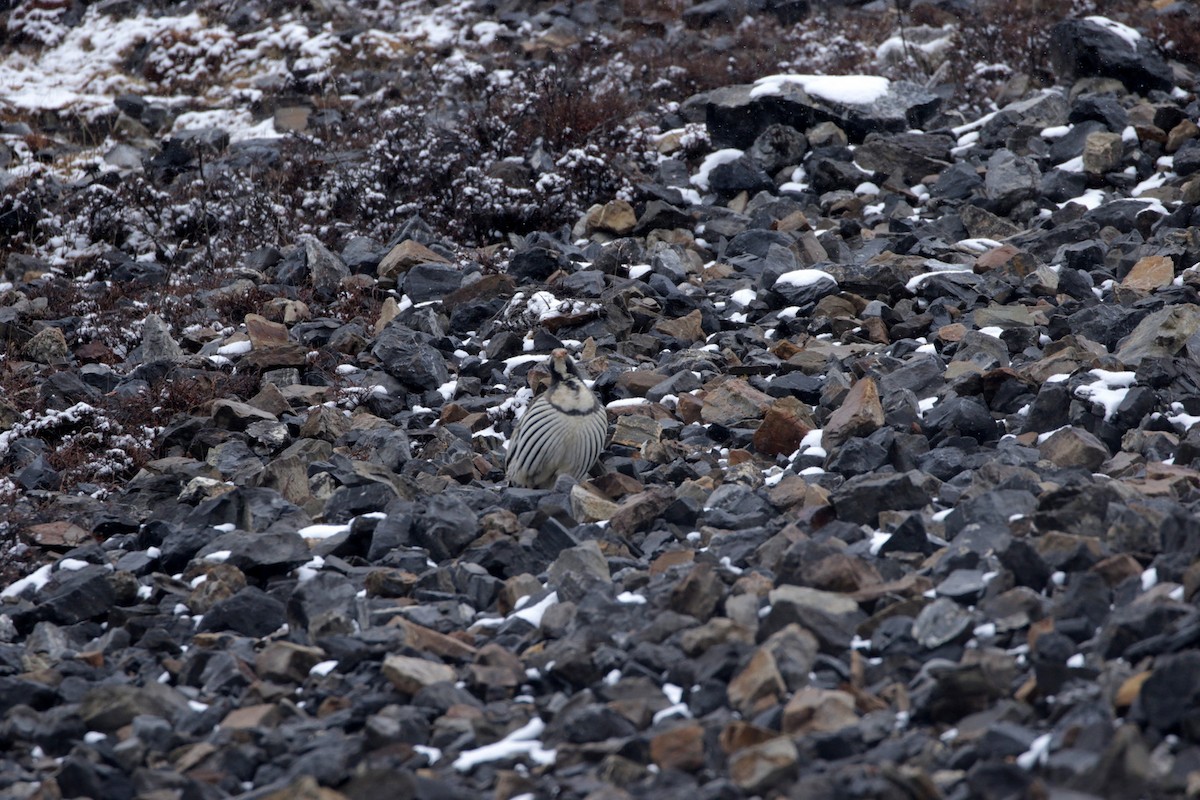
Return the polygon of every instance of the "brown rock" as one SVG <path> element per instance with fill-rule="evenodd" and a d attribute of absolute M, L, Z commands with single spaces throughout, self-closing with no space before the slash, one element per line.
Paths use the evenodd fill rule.
<path fill-rule="evenodd" d="M 1114 587 L 1131 577 L 1141 575 L 1143 567 L 1134 557 L 1128 554 L 1119 554 L 1105 559 L 1093 565 L 1092 570 L 1100 575 L 1110 587 Z"/>
<path fill-rule="evenodd" d="M 350 421 L 340 409 L 320 405 L 310 411 L 299 432 L 299 437 L 334 442 L 350 430 L 351 425 Z"/>
<path fill-rule="evenodd" d="M 439 263 L 446 264 L 450 263 L 447 259 L 414 240 L 408 239 L 394 246 L 380 262 L 377 269 L 377 276 L 394 278 L 398 275 L 405 273 L 414 265 L 424 263 Z"/>
<path fill-rule="evenodd" d="M 74 352 L 74 356 L 81 364 L 96 363 L 114 364 L 119 360 L 106 344 L 96 339 L 78 346 Z"/>
<path fill-rule="evenodd" d="M 862 321 L 860 334 L 868 341 L 880 344 L 889 344 L 891 339 L 887 324 L 881 317 L 873 317 L 868 317 Z"/>
<path fill-rule="evenodd" d="M 965 335 L 968 329 L 963 323 L 952 323 L 941 327 L 936 332 L 937 338 L 941 341 L 949 343 L 960 342 Z"/>
<path fill-rule="evenodd" d="M 695 310 L 682 317 L 673 319 L 661 319 L 655 323 L 654 329 L 660 332 L 684 342 L 689 343 L 702 341 L 707 337 L 701 325 L 702 317 L 700 310 Z"/>
<path fill-rule="evenodd" d="M 571 488 L 570 499 L 572 516 L 580 523 L 596 522 L 610 519 L 616 512 L 618 507 L 616 503 L 603 497 L 580 484 L 576 484 Z"/>
<path fill-rule="evenodd" d="M 1147 293 L 1171 284 L 1174 278 L 1174 262 L 1167 256 L 1147 256 L 1138 260 L 1120 284 L 1124 288 Z"/>
<path fill-rule="evenodd" d="M 1029 254 L 1010 244 L 1005 244 L 979 255 L 976 259 L 972 269 L 978 275 L 996 270 L 1022 277 L 1032 273 L 1037 267 L 1037 259 Z"/>
<path fill-rule="evenodd" d="M 618 416 L 611 441 L 615 444 L 638 448 L 650 442 L 657 442 L 661 440 L 663 426 L 658 422 L 650 417 L 634 413 Z"/>
<path fill-rule="evenodd" d="M 1125 680 L 1119 688 L 1114 698 L 1114 706 L 1119 709 L 1125 709 L 1130 707 L 1139 695 L 1143 685 L 1154 672 L 1147 670 L 1131 676 Z"/>
<path fill-rule="evenodd" d="M 1009 221 L 977 206 L 964 204 L 960 211 L 961 218 L 971 238 L 985 238 L 1001 240 L 1021 232 L 1022 229 Z"/>
<path fill-rule="evenodd" d="M 515 291 L 516 283 L 511 276 L 504 274 L 488 274 L 476 281 L 465 284 L 444 297 L 442 301 L 443 307 L 446 311 L 451 311 L 462 303 L 472 302 L 481 298 L 500 297 L 511 297 Z"/>
<path fill-rule="evenodd" d="M 396 655 L 390 655 L 384 658 L 382 673 L 398 690 L 407 694 L 415 694 L 425 687 L 442 682 L 453 682 L 457 677 L 454 669 L 446 665 L 420 658 Z"/>
<path fill-rule="evenodd" d="M 272 322 L 258 314 L 247 314 L 244 319 L 252 347 L 257 349 L 277 346 L 289 343 L 287 326 L 277 322 Z"/>
<path fill-rule="evenodd" d="M 700 626 L 686 630 L 680 635 L 679 644 L 684 653 L 692 657 L 698 657 L 717 645 L 731 641 L 753 644 L 754 634 L 752 629 L 727 617 L 713 617 Z M 754 605 L 753 613 L 757 614 L 757 598 L 750 598 Z M 751 624 L 757 624 L 757 618 L 751 619 Z M 733 598 L 727 598 L 727 602 L 734 602 Z"/>
<path fill-rule="evenodd" d="M 618 535 L 625 536 L 645 529 L 652 525 L 674 500 L 674 492 L 667 486 L 653 486 L 645 491 L 627 497 L 622 501 L 610 520 L 609 528 Z"/>
<path fill-rule="evenodd" d="M 47 523 L 36 524 L 29 527 L 26 535 L 30 542 L 43 547 L 58 548 L 73 548 L 91 539 L 90 533 L 74 523 L 67 520 L 61 520 Z"/>
<path fill-rule="evenodd" d="M 270 644 L 255 657 L 255 669 L 260 678 L 280 682 L 302 683 L 307 678 L 312 667 L 324 660 L 326 655 L 322 649 L 283 641 L 277 641 Z"/>
<path fill-rule="evenodd" d="M 472 684 L 489 689 L 498 689 L 503 690 L 507 696 L 511 696 L 511 692 L 520 686 L 525 679 L 524 670 L 518 661 L 515 667 L 510 662 L 496 663 L 478 663 L 470 665 L 468 669 Z M 495 647 L 494 644 L 487 647 Z"/>
<path fill-rule="evenodd" d="M 1121 135 L 1105 131 L 1090 133 L 1086 138 L 1082 155 L 1084 171 L 1089 174 L 1100 175 L 1115 171 L 1121 164 L 1124 146 Z"/>
<path fill-rule="evenodd" d="M 1038 449 L 1042 457 L 1061 467 L 1080 466 L 1092 472 L 1096 472 L 1111 455 L 1103 442 L 1086 430 L 1074 426 L 1070 426 L 1058 430 L 1039 445 Z"/>
<path fill-rule="evenodd" d="M 834 732 L 857 724 L 858 717 L 855 711 L 855 701 L 853 695 L 847 692 L 821 689 L 814 687 L 804 687 L 795 693 L 783 710 L 782 731 L 791 734 L 805 734 Z"/>
<path fill-rule="evenodd" d="M 725 726 L 720 733 L 718 742 L 723 752 L 727 754 L 732 754 L 749 747 L 759 745 L 779 736 L 778 732 L 740 720 L 734 720 Z"/>
<path fill-rule="evenodd" d="M 1169 154 L 1173 154 L 1185 143 L 1189 140 L 1200 137 L 1200 129 L 1195 122 L 1190 119 L 1184 119 L 1171 129 L 1167 134 L 1165 148 L 1165 152 Z"/>
<path fill-rule="evenodd" d="M 731 780 L 746 793 L 761 793 L 785 781 L 793 775 L 799 758 L 799 753 L 793 741 L 787 737 L 777 737 L 761 744 L 747 747 L 733 754 L 729 760 L 729 771 Z"/>
<path fill-rule="evenodd" d="M 679 396 L 676 407 L 676 413 L 679 419 L 686 424 L 693 424 L 701 422 L 703 413 L 703 406 L 704 402 L 703 397 L 695 394 L 688 393 Z"/>
<path fill-rule="evenodd" d="M 704 422 L 725 425 L 732 425 L 749 420 L 760 419 L 774 401 L 770 396 L 754 388 L 743 379 L 733 379 L 726 381 L 707 393 L 704 399 L 701 416 Z"/>
<path fill-rule="evenodd" d="M 631 233 L 638 222 L 635 211 L 628 201 L 617 199 L 600 206 L 596 206 L 589 210 L 586 217 L 586 229 L 590 232 L 596 231 L 613 234 L 617 236 L 625 236 Z"/>
<path fill-rule="evenodd" d="M 278 421 L 275 416 L 248 404 L 237 401 L 223 399 L 214 402 L 211 411 L 213 422 L 216 427 L 234 431 L 244 431 L 250 424 L 260 421 L 267 421 L 274 422 Z"/>
<path fill-rule="evenodd" d="M 290 405 L 277 384 L 264 382 L 259 392 L 249 400 L 248 404 L 276 417 L 290 410 Z"/>
<path fill-rule="evenodd" d="M 416 651 L 432 653 L 443 658 L 459 660 L 471 660 L 475 658 L 478 651 L 473 645 L 449 635 L 438 632 L 401 617 L 397 617 L 387 623 L 405 630 L 405 643 Z"/>
<path fill-rule="evenodd" d="M 520 598 L 534 594 L 542 589 L 542 584 L 536 577 L 528 573 L 522 573 L 505 580 L 498 594 L 498 607 L 501 613 L 507 614 L 514 610 L 517 602 Z"/>
<path fill-rule="evenodd" d="M 668 550 L 653 559 L 649 566 L 649 574 L 654 575 L 664 573 L 675 567 L 694 563 L 695 554 L 693 550 Z"/>
<path fill-rule="evenodd" d="M 254 349 L 238 358 L 239 368 L 247 368 L 252 367 L 263 371 L 286 367 L 303 367 L 307 365 L 309 348 L 298 343 L 289 342 L 285 344 Z"/>
<path fill-rule="evenodd" d="M 617 472 L 611 472 L 597 477 L 591 483 L 606 496 L 614 500 L 618 500 L 626 496 L 639 493 L 646 488 L 633 477 Z"/>
<path fill-rule="evenodd" d="M 71 356 L 64 334 L 58 327 L 45 327 L 28 340 L 21 348 L 21 353 L 27 358 L 38 363 L 47 364 L 59 364 L 66 363 Z"/>
<path fill-rule="evenodd" d="M 347 800 L 347 796 L 338 791 L 321 786 L 313 776 L 306 775 L 297 778 L 288 786 L 261 796 L 261 800 Z M 397 792 L 396 796 L 400 796 Z"/>
<path fill-rule="evenodd" d="M 664 769 L 676 769 L 689 772 L 697 770 L 705 766 L 704 738 L 705 732 L 703 726 L 698 723 L 690 722 L 676 727 L 652 737 L 650 741 L 650 755 L 652 762 Z"/>
<path fill-rule="evenodd" d="M 645 397 L 647 392 L 656 385 L 668 377 L 652 370 L 635 369 L 621 373 L 617 379 L 617 385 L 636 397 Z"/>
<path fill-rule="evenodd" d="M 381 568 L 369 571 L 364 580 L 364 586 L 369 597 L 408 597 L 411 593 L 412 589 L 417 585 L 419 576 L 406 570 Z"/>
<path fill-rule="evenodd" d="M 1059 531 L 1049 531 L 1034 540 L 1034 547 L 1040 557 L 1048 563 L 1054 565 L 1067 563 L 1071 561 L 1082 560 L 1086 563 L 1093 563 L 1100 560 L 1105 554 L 1099 537 L 1092 535 L 1079 535 L 1066 533 Z"/>
<path fill-rule="evenodd" d="M 758 650 L 747 665 L 731 679 L 726 690 L 731 705 L 745 716 L 750 717 L 770 706 L 777 704 L 786 690 L 786 685 L 779 671 L 774 654 L 768 649 L 764 647 Z"/>
<path fill-rule="evenodd" d="M 689 615 L 701 620 L 707 620 L 712 614 L 723 592 L 723 583 L 710 562 L 703 562 L 695 565 L 689 573 L 674 588 L 671 595 L 670 608 L 680 613 Z"/>
<path fill-rule="evenodd" d="M 876 385 L 871 377 L 863 377 L 852 386 L 839 408 L 830 417 L 822 433 L 822 446 L 829 451 L 853 437 L 864 437 L 875 431 L 884 424 L 885 417 Z"/>
<path fill-rule="evenodd" d="M 762 423 L 753 436 L 754 449 L 765 455 L 787 455 L 797 450 L 802 439 L 816 427 L 811 408 L 795 397 L 789 396 L 776 400 L 767 410 Z"/>
<path fill-rule="evenodd" d="M 220 727 L 233 730 L 240 730 L 275 726 L 281 720 L 282 716 L 279 706 L 273 703 L 264 703 L 241 707 L 230 711 L 220 723 Z"/>
<path fill-rule="evenodd" d="M 882 576 L 868 563 L 859 558 L 845 554 L 837 553 L 803 565 L 801 569 L 801 579 L 804 584 L 821 590 L 846 593 L 857 592 L 867 587 L 879 585 L 882 581 Z"/>

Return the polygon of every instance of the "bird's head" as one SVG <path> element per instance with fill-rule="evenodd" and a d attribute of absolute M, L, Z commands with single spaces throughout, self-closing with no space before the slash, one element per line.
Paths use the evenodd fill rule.
<path fill-rule="evenodd" d="M 547 365 L 553 383 L 569 380 L 570 378 L 582 379 L 581 373 L 565 348 L 556 348 L 551 352 Z"/>

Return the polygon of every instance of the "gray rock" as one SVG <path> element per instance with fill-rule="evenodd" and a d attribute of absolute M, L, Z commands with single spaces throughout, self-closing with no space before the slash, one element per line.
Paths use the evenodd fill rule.
<path fill-rule="evenodd" d="M 379 361 L 383 369 L 414 391 L 434 390 L 449 381 L 450 376 L 444 358 L 438 350 L 423 341 L 419 335 L 394 322 L 387 325 L 377 338 L 371 352 Z"/>
<path fill-rule="evenodd" d="M 999 213 L 1009 213 L 1018 203 L 1037 197 L 1041 183 L 1041 173 L 1034 159 L 1019 156 L 1007 149 L 999 149 L 987 161 L 987 172 L 984 182 L 985 196 L 994 203 Z"/>
<path fill-rule="evenodd" d="M 1054 70 L 1063 80 L 1071 81 L 1090 76 L 1110 77 L 1123 81 L 1131 91 L 1146 92 L 1152 90 L 1168 91 L 1175 83 L 1172 72 L 1151 40 L 1140 36 L 1134 45 L 1106 26 L 1089 19 L 1076 19 L 1060 21 L 1052 28 L 1049 49 Z"/>
<path fill-rule="evenodd" d="M 922 647 L 933 650 L 953 642 L 964 641 L 970 634 L 974 624 L 974 618 L 971 612 L 953 599 L 941 597 L 924 607 L 912 624 L 912 636 Z"/>
<path fill-rule="evenodd" d="M 343 260 L 313 236 L 307 236 L 302 239 L 302 243 L 309 277 L 314 290 L 320 295 L 331 297 L 337 292 L 343 279 L 349 276 L 350 272 Z"/>
<path fill-rule="evenodd" d="M 790 126 L 775 124 L 767 127 L 754 141 L 747 154 L 762 170 L 771 175 L 786 167 L 800 164 L 808 148 L 808 143 L 803 133 Z"/>
<path fill-rule="evenodd" d="M 452 265 L 437 263 L 426 263 L 413 265 L 405 275 L 403 283 L 404 291 L 415 304 L 433 300 L 438 300 L 458 288 L 462 280 L 462 272 Z"/>
<path fill-rule="evenodd" d="M 873 525 L 877 524 L 879 515 L 883 510 L 923 508 L 932 498 L 932 484 L 937 482 L 915 471 L 902 473 L 861 475 L 850 479 L 833 492 L 830 499 L 840 518 L 848 521 Z"/>
<path fill-rule="evenodd" d="M 232 631 L 246 636 L 263 637 L 278 630 L 286 621 L 284 604 L 256 587 L 247 586 L 230 597 L 215 604 L 204 614 L 199 626 L 198 631 Z"/>
<path fill-rule="evenodd" d="M 811 95 L 795 83 L 782 83 L 777 93 L 755 93 L 752 85 L 727 86 L 709 92 L 705 98 L 706 123 L 715 146 L 748 149 L 755 139 L 772 125 L 781 124 L 803 131 L 820 122 L 832 122 L 848 133 L 852 141 L 861 141 L 871 131 L 900 131 L 922 126 L 938 109 L 940 101 L 934 94 L 904 80 L 891 83 L 885 93 L 869 104 L 848 104 Z"/>
<path fill-rule="evenodd" d="M 1200 306 L 1186 304 L 1164 308 L 1145 317 L 1122 342 L 1114 355 L 1127 367 L 1135 367 L 1147 358 L 1177 357 L 1186 346 L 1190 355 L 1193 348 L 1190 341 L 1200 327 Z"/>
<path fill-rule="evenodd" d="M 51 581 L 39 594 L 39 616 L 61 625 L 69 625 L 107 615 L 115 601 L 115 592 L 110 579 L 110 572 L 103 566 L 91 564 L 72 570 L 59 568 L 53 575 Z"/>
<path fill-rule="evenodd" d="M 171 336 L 166 324 L 158 314 L 149 314 L 143 324 L 141 346 L 135 354 L 138 358 L 133 363 L 152 363 L 160 361 L 177 361 L 183 357 L 183 352 L 179 345 Z"/>

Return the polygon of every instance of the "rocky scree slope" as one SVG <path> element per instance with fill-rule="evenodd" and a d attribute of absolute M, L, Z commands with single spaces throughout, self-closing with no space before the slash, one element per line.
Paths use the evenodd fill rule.
<path fill-rule="evenodd" d="M 9 797 L 178 798 L 704 797 L 893 798 L 1193 796 L 1200 781 L 1199 434 L 1200 138 L 1195 73 L 1122 25 L 1092 18 L 1055 25 L 1059 85 L 1022 96 L 978 119 L 956 118 L 932 88 L 898 80 L 774 77 L 682 98 L 662 115 L 622 192 L 582 212 L 571 230 L 530 231 L 501 248 L 469 250 L 417 217 L 384 241 L 362 235 L 238 253 L 233 283 L 178 296 L 240 318 L 237 326 L 180 328 L 149 312 L 127 353 L 85 335 L 96 317 L 46 318 L 53 293 L 123 287 L 113 306 L 163 299 L 182 280 L 155 259 L 111 250 L 87 262 L 98 272 L 65 280 L 46 241 L 9 256 L 4 453 L 19 553 L 54 553 L 56 558 L 3 590 L 0 621 L 0 786 Z M 548 350 L 574 350 L 611 414 L 612 438 L 595 477 L 537 492 L 502 485 L 503 443 Z M 165 181 L 200 179 L 270 141 L 235 147 L 220 130 L 178 131 L 141 167 Z M 123 115 L 155 113 L 126 97 Z"/>

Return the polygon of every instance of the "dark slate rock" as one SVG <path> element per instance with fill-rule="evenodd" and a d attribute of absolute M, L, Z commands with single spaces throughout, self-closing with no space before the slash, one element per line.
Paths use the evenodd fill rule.
<path fill-rule="evenodd" d="M 213 554 L 221 554 L 220 560 L 237 567 L 248 574 L 265 575 L 282 573 L 301 565 L 312 559 L 307 546 L 297 533 L 255 533 L 238 530 L 221 535 L 205 544 L 197 554 L 200 559 Z"/>
<path fill-rule="evenodd" d="M 1134 710 L 1143 722 L 1164 734 L 1178 731 L 1184 726 L 1189 730 L 1195 730 L 1194 726 L 1200 719 L 1200 652 L 1195 650 L 1157 659 L 1152 673 L 1142 686 Z"/>
<path fill-rule="evenodd" d="M 253 586 L 248 586 L 226 599 L 218 602 L 203 616 L 198 631 L 232 631 L 246 636 L 263 637 L 277 630 L 286 620 L 284 603 Z"/>
<path fill-rule="evenodd" d="M 1180 177 L 1193 175 L 1200 171 L 1200 139 L 1192 139 L 1185 142 L 1173 155 L 1173 169 Z"/>
<path fill-rule="evenodd" d="M 371 351 L 386 371 L 413 390 L 433 390 L 448 382 L 450 375 L 443 356 L 436 348 L 421 340 L 420 335 L 393 322 L 380 333 Z"/>
<path fill-rule="evenodd" d="M 1040 188 L 1041 194 L 1051 201 L 1062 203 L 1078 197 L 1083 194 L 1087 187 L 1087 176 L 1081 172 L 1076 172 L 1052 169 L 1043 174 Z"/>
<path fill-rule="evenodd" d="M 1037 498 L 1032 492 L 1022 489 L 998 489 L 973 496 L 958 503 L 944 521 L 947 534 L 951 538 L 968 524 L 989 524 L 1008 525 L 1015 515 L 1032 515 L 1037 506 Z"/>
<path fill-rule="evenodd" d="M 984 181 L 984 192 L 998 214 L 1006 214 L 1022 201 L 1029 200 L 1037 197 L 1041 186 L 1041 173 L 1034 159 L 1019 156 L 1011 151 L 1003 148 L 992 154 L 987 163 L 987 171 Z"/>
<path fill-rule="evenodd" d="M 413 519 L 412 538 L 414 543 L 429 550 L 434 559 L 440 561 L 459 555 L 466 546 L 478 536 L 478 519 L 475 512 L 459 495 L 448 493 L 433 496 L 424 507 L 419 509 Z"/>
<path fill-rule="evenodd" d="M 709 183 L 711 190 L 723 196 L 731 196 L 744 191 L 754 193 L 762 190 L 774 188 L 774 183 L 770 176 L 749 157 L 744 155 L 736 160 L 720 164 L 709 173 Z"/>
<path fill-rule="evenodd" d="M 969 637 L 974 625 L 974 615 L 954 600 L 943 597 L 936 600 L 923 608 L 912 624 L 912 638 L 925 649 L 934 650 L 953 642 L 964 641 Z"/>
<path fill-rule="evenodd" d="M 930 193 L 933 197 L 949 200 L 965 200 L 982 190 L 984 182 L 977 169 L 969 163 L 957 162 L 941 171 L 936 181 L 930 188 Z"/>
<path fill-rule="evenodd" d="M 1084 219 L 1102 227 L 1111 226 L 1124 234 L 1135 230 L 1146 234 L 1155 222 L 1163 216 L 1149 201 L 1138 199 L 1117 199 L 1089 210 L 1084 214 Z"/>
<path fill-rule="evenodd" d="M 110 571 L 102 565 L 90 564 L 76 570 L 58 569 L 39 594 L 39 615 L 45 619 L 63 625 L 70 625 L 106 614 L 115 602 L 115 592 L 110 580 Z"/>
<path fill-rule="evenodd" d="M 851 162 L 840 159 L 816 156 L 809 159 L 806 164 L 809 180 L 814 190 L 821 193 L 829 192 L 841 189 L 852 190 L 862 183 L 871 179 L 872 175 L 866 172 Z"/>
<path fill-rule="evenodd" d="M 973 604 L 981 599 L 987 588 L 987 581 L 983 570 L 975 569 L 955 569 L 942 581 L 934 588 L 939 595 L 963 604 Z"/>
<path fill-rule="evenodd" d="M 375 481 L 369 481 L 358 485 L 338 487 L 326 503 L 324 511 L 324 522 L 333 524 L 348 522 L 355 517 L 363 514 L 380 511 L 397 496 L 395 488 L 390 485 Z M 391 467 L 394 469 L 404 463 L 406 459 Z"/>
<path fill-rule="evenodd" d="M 1173 86 L 1173 74 L 1152 41 L 1142 36 L 1133 47 L 1126 39 L 1099 23 L 1084 19 L 1059 21 L 1052 29 L 1049 50 L 1054 71 L 1065 81 L 1094 76 L 1115 78 L 1125 83 L 1132 91 L 1145 92 L 1152 90 L 1168 91 Z"/>
<path fill-rule="evenodd" d="M 544 247 L 533 247 L 515 252 L 510 260 L 507 272 L 522 284 L 529 282 L 544 282 L 553 272 L 564 267 L 566 262 L 560 253 Z"/>
<path fill-rule="evenodd" d="M 343 247 L 340 255 L 350 272 L 356 274 L 374 274 L 381 260 L 389 252 L 381 244 L 367 237 L 355 236 L 349 238 Z"/>
<path fill-rule="evenodd" d="M 925 506 L 931 499 L 928 479 L 919 473 L 911 471 L 903 473 L 877 475 L 873 474 L 857 476 L 847 481 L 832 492 L 831 499 L 840 519 L 867 524 L 877 524 L 879 512 L 888 509 L 915 509 Z"/>
<path fill-rule="evenodd" d="M 913 84 L 898 80 L 892 83 L 886 94 L 868 105 L 847 105 L 812 96 L 794 83 L 783 83 L 777 93 L 755 93 L 752 85 L 727 86 L 709 92 L 705 98 L 706 123 L 715 146 L 749 149 L 757 137 L 772 125 L 781 124 L 805 131 L 820 120 L 833 122 L 846 131 L 852 141 L 861 141 L 869 133 L 875 131 L 900 131 L 920 127 L 937 111 L 940 101 L 935 95 Z"/>
<path fill-rule="evenodd" d="M 879 548 L 879 556 L 892 552 L 930 553 L 934 551 L 935 545 L 929 536 L 919 514 L 910 514 L 891 534 L 887 541 Z"/>
<path fill-rule="evenodd" d="M 754 141 L 747 154 L 762 170 L 772 175 L 785 167 L 800 164 L 808 148 L 807 140 L 801 132 L 790 126 L 775 124 L 767 127 Z"/>
<path fill-rule="evenodd" d="M 945 135 L 907 132 L 892 134 L 870 133 L 856 150 L 854 157 L 855 162 L 865 169 L 887 175 L 898 175 L 908 185 L 916 184 L 927 176 L 941 174 L 950 164 L 951 159 L 950 150 L 954 143 L 952 138 Z"/>
<path fill-rule="evenodd" d="M 839 289 L 837 281 L 830 275 L 829 279 L 819 278 L 802 282 L 782 281 L 776 281 L 772 286 L 772 291 L 779 295 L 784 304 L 808 307 L 814 304 L 824 297 L 836 293 Z"/>
<path fill-rule="evenodd" d="M 462 272 L 452 265 L 437 263 L 423 263 L 412 266 L 404 276 L 403 290 L 415 304 L 433 300 L 439 300 L 459 287 L 462 280 Z"/>
<path fill-rule="evenodd" d="M 1086 139 L 1090 134 L 1108 130 L 1104 122 L 1099 120 L 1085 118 L 1072 125 L 1066 134 L 1054 140 L 1049 149 L 1048 160 L 1053 164 L 1060 164 L 1082 155 Z M 1043 186 L 1051 173 L 1047 172 L 1043 180 Z M 1081 173 L 1071 173 L 1084 177 Z"/>
<path fill-rule="evenodd" d="M 574 744 L 603 741 L 609 739 L 623 739 L 634 735 L 638 729 L 632 723 L 607 705 L 595 703 L 567 708 L 557 716 L 548 730 L 548 740 L 553 741 L 555 732 L 565 741 Z"/>
<path fill-rule="evenodd" d="M 742 529 L 761 525 L 774 516 L 775 512 L 768 502 L 746 486 L 726 483 L 719 487 L 711 494 L 706 502 L 705 517 L 706 522 L 720 528 L 733 529 Z"/>
<path fill-rule="evenodd" d="M 287 600 L 286 609 L 289 631 L 294 634 L 307 635 L 307 642 L 312 643 L 329 636 L 346 635 L 356 631 L 355 596 L 359 588 L 343 575 L 327 571 L 321 571 L 311 578 L 298 584 Z"/>
<path fill-rule="evenodd" d="M 825 463 L 825 469 L 848 477 L 873 472 L 888 462 L 889 449 L 867 439 L 853 438 L 831 452 Z"/>
<path fill-rule="evenodd" d="M 1073 123 L 1079 123 L 1087 120 L 1100 121 L 1109 132 L 1121 133 L 1128 124 L 1128 114 L 1113 94 L 1082 94 L 1073 102 L 1068 119 Z"/>
<path fill-rule="evenodd" d="M 952 397 L 939 402 L 925 414 L 924 423 L 931 445 L 956 437 L 967 437 L 978 442 L 991 442 L 999 438 L 1001 432 L 998 424 L 992 417 L 987 407 L 977 399 L 972 397 Z"/>

